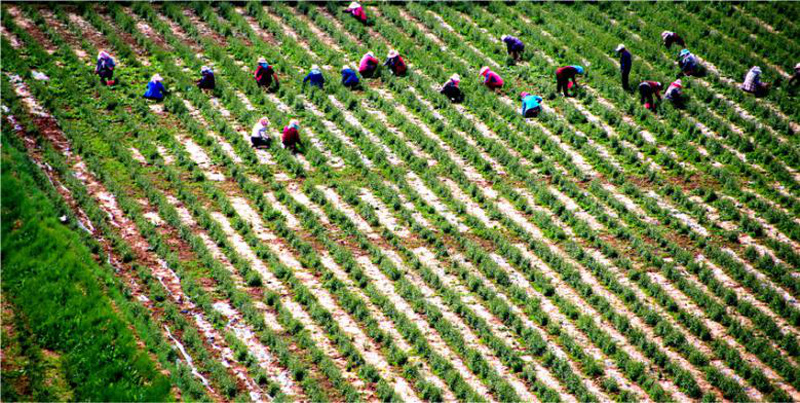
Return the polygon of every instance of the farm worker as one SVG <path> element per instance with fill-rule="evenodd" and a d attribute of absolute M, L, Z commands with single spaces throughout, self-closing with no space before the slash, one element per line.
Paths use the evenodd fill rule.
<path fill-rule="evenodd" d="M 198 88 L 203 89 L 213 90 L 215 87 L 215 77 L 213 72 L 210 67 L 204 65 L 201 69 L 201 79 L 197 83 Z"/>
<path fill-rule="evenodd" d="M 362 6 L 357 2 L 353 1 L 349 5 L 343 12 L 351 14 L 354 17 L 359 21 L 366 24 L 367 20 L 367 17 Z"/>
<path fill-rule="evenodd" d="M 696 75 L 699 73 L 699 68 L 700 66 L 697 57 L 692 54 L 688 49 L 682 49 L 679 55 L 679 59 L 678 63 L 682 74 L 687 76 Z"/>
<path fill-rule="evenodd" d="M 626 48 L 624 44 L 619 44 L 615 50 L 619 54 L 620 58 L 620 66 L 622 85 L 623 89 L 627 91 L 629 90 L 629 76 L 632 65 L 632 59 L 631 54 Z"/>
<path fill-rule="evenodd" d="M 288 126 L 284 127 L 283 132 L 281 139 L 282 144 L 283 148 L 291 150 L 293 152 L 297 152 L 297 148 L 301 143 L 299 133 L 299 122 L 296 120 L 291 120 Z"/>
<path fill-rule="evenodd" d="M 462 102 L 464 99 L 463 93 L 458 86 L 460 81 L 460 77 L 458 74 L 454 74 L 443 86 L 440 91 L 440 93 L 445 95 L 451 102 L 458 103 Z"/>
<path fill-rule="evenodd" d="M 258 65 L 254 73 L 255 80 L 259 86 L 269 89 L 274 79 L 275 85 L 275 89 L 277 90 L 279 86 L 279 82 L 276 74 L 273 68 L 267 62 L 265 58 L 261 57 L 258 61 Z"/>
<path fill-rule="evenodd" d="M 768 84 L 761 81 L 761 69 L 757 66 L 753 66 L 747 73 L 744 81 L 741 85 L 740 88 L 745 91 L 760 96 L 766 95 L 769 88 Z"/>
<path fill-rule="evenodd" d="M 506 44 L 508 53 L 515 61 L 519 59 L 521 54 L 524 50 L 524 43 L 519 39 L 515 37 L 508 35 L 502 35 L 501 40 Z"/>
<path fill-rule="evenodd" d="M 522 107 L 521 114 L 526 118 L 537 117 L 541 110 L 542 97 L 535 95 L 530 94 L 526 92 L 522 92 L 520 96 L 521 97 Z"/>
<path fill-rule="evenodd" d="M 250 137 L 253 148 L 269 147 L 271 143 L 271 139 L 268 134 L 269 119 L 266 117 L 262 117 L 254 126 Z"/>
<path fill-rule="evenodd" d="M 311 86 L 315 86 L 321 89 L 325 86 L 324 85 L 325 79 L 318 65 L 312 65 L 311 70 L 303 80 L 303 86 L 309 81 Z"/>
<path fill-rule="evenodd" d="M 389 50 L 384 66 L 388 66 L 394 75 L 399 76 L 404 75 L 407 69 L 407 67 L 403 59 L 396 50 Z"/>
<path fill-rule="evenodd" d="M 794 68 L 794 73 L 788 82 L 788 86 L 796 85 L 800 79 L 800 63 L 797 63 Z"/>
<path fill-rule="evenodd" d="M 113 79 L 113 71 L 115 67 L 115 63 L 112 57 L 108 53 L 104 51 L 100 51 L 97 58 L 97 63 L 96 67 L 95 72 L 99 77 L 102 85 L 112 85 L 115 83 Z"/>
<path fill-rule="evenodd" d="M 144 95 L 145 98 L 151 99 L 159 101 L 163 99 L 164 95 L 165 89 L 162 83 L 162 77 L 157 73 L 153 75 L 150 81 L 147 85 L 147 89 Z"/>
<path fill-rule="evenodd" d="M 669 31 L 663 31 L 661 35 L 664 44 L 669 50 L 673 44 L 680 45 L 682 49 L 686 47 L 684 40 L 680 36 L 673 32 Z"/>
<path fill-rule="evenodd" d="M 652 81 L 644 81 L 639 84 L 638 88 L 640 96 L 640 102 L 644 104 L 645 108 L 652 110 L 656 109 L 655 108 L 654 95 L 657 100 L 661 101 L 660 92 L 662 88 L 662 84 L 660 82 Z"/>
<path fill-rule="evenodd" d="M 377 69 L 379 61 L 370 50 L 369 52 L 365 53 L 361 59 L 359 65 L 359 72 L 363 77 L 367 78 L 371 78 L 374 74 Z"/>
<path fill-rule="evenodd" d="M 671 101 L 673 105 L 679 108 L 683 107 L 685 100 L 683 93 L 682 81 L 679 79 L 669 85 L 665 93 L 665 98 Z"/>
<path fill-rule="evenodd" d="M 491 90 L 502 88 L 504 82 L 502 78 L 496 73 L 490 70 L 489 66 L 485 66 L 481 68 L 479 75 L 484 77 L 484 84 Z"/>
<path fill-rule="evenodd" d="M 568 89 L 572 87 L 573 85 L 577 87 L 576 75 L 584 75 L 584 70 L 582 66 L 576 65 L 571 65 L 559 68 L 556 70 L 557 88 L 556 92 L 564 90 L 563 91 L 564 96 L 569 97 Z"/>
<path fill-rule="evenodd" d="M 348 88 L 352 89 L 358 87 L 360 81 L 358 76 L 356 72 L 349 66 L 345 65 L 342 69 L 341 73 L 342 75 L 342 85 Z"/>

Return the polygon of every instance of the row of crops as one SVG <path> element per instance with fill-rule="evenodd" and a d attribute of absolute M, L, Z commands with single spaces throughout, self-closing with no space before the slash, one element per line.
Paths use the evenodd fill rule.
<path fill-rule="evenodd" d="M 3 314 L 14 311 L 12 333 L 38 335 L 19 347 L 20 337 L 3 338 L 4 360 L 22 368 L 2 398 L 36 394 L 43 399 L 185 400 L 452 401 L 800 400 L 799 333 L 800 184 L 795 101 L 784 89 L 758 100 L 737 89 L 743 73 L 757 63 L 769 77 L 784 74 L 799 51 L 792 39 L 797 8 L 783 3 L 781 16 L 765 4 L 506 4 L 419 4 L 367 6 L 367 26 L 343 14 L 339 4 L 200 4 L 3 4 L 2 22 L 3 186 L 32 194 L 22 210 L 18 193 L 3 198 L 3 241 L 5 273 Z M 620 87 L 613 47 L 623 41 L 634 55 L 633 79 L 667 81 L 677 73 L 673 54 L 659 45 L 661 30 L 679 31 L 710 70 L 708 77 L 685 79 L 691 101 L 682 111 L 663 104 L 652 114 Z M 367 50 L 382 54 L 397 48 L 410 65 L 408 77 L 398 78 L 383 70 L 357 92 L 334 81 L 342 65 L 354 65 Z M 279 147 L 252 149 L 249 128 L 266 115 L 275 134 L 293 118 L 301 122 L 302 151 L 296 155 Z M 589 70 L 575 98 L 556 97 L 553 73 L 558 66 L 578 63 Z M 66 256 L 64 264 L 27 265 L 37 251 L 17 246 L 55 226 L 50 257 Z M 269 59 L 283 83 L 277 93 L 264 92 L 251 78 L 258 57 Z M 92 69 L 99 50 L 111 52 L 118 62 L 115 87 L 100 86 Z M 518 115 L 517 94 L 524 90 L 544 95 L 544 113 L 530 121 Z M 466 102 L 452 106 L 437 90 L 454 72 L 461 75 Z M 507 80 L 503 92 L 489 92 L 479 84 L 478 69 L 487 64 Z M 163 103 L 142 99 L 146 80 L 158 72 L 169 92 Z M 528 44 L 520 62 L 507 59 L 502 34 L 515 34 Z M 325 90 L 301 85 L 311 64 L 321 65 L 330 82 Z M 216 72 L 217 89 L 204 93 L 193 85 L 205 64 Z M 38 298 L 80 308 L 49 319 Z M 72 254 L 61 252 L 76 244 L 87 245 Z M 68 265 L 73 256 L 92 265 Z M 105 338 L 86 339 L 102 327 Z"/>

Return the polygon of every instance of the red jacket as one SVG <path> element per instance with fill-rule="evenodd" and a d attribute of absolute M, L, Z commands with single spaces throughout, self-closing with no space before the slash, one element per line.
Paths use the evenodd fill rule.
<path fill-rule="evenodd" d="M 363 23 L 367 22 L 367 17 L 363 7 L 357 7 L 359 8 L 349 9 L 350 13 L 357 19 Z"/>
<path fill-rule="evenodd" d="M 266 68 L 259 64 L 254 73 L 254 77 L 259 84 L 267 84 L 271 83 L 273 77 L 274 71 L 271 65 Z"/>
<path fill-rule="evenodd" d="M 566 66 L 564 67 L 558 68 L 556 71 L 556 75 L 557 79 L 564 80 L 573 79 L 577 73 L 577 71 L 574 67 L 570 66 Z"/>
<path fill-rule="evenodd" d="M 655 81 L 644 81 L 639 85 L 646 84 L 647 84 L 655 96 L 660 98 L 660 92 L 659 83 Z"/>
<path fill-rule="evenodd" d="M 300 143 L 300 138 L 299 133 L 296 127 L 292 126 L 286 126 L 283 130 L 282 138 L 282 142 L 285 147 L 294 147 Z"/>

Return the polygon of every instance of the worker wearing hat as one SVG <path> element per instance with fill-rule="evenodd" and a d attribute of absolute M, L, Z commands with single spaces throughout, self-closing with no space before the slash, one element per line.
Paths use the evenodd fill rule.
<path fill-rule="evenodd" d="M 629 91 L 629 77 L 632 65 L 632 57 L 630 52 L 626 48 L 624 44 L 620 44 L 616 47 L 615 52 L 619 54 L 620 59 L 619 60 L 621 76 L 622 86 L 625 91 Z"/>

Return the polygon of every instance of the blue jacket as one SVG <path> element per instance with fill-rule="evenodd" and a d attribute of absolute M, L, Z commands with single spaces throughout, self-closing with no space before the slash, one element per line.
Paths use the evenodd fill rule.
<path fill-rule="evenodd" d="M 525 115 L 526 111 L 532 109 L 539 107 L 542 100 L 542 97 L 534 95 L 528 95 L 522 99 L 522 112 L 521 110 L 522 115 Z"/>
<path fill-rule="evenodd" d="M 632 64 L 632 58 L 631 54 L 627 49 L 623 49 L 620 54 L 620 69 L 623 71 L 630 71 Z"/>
<path fill-rule="evenodd" d="M 308 74 L 303 80 L 303 84 L 310 81 L 311 86 L 316 86 L 320 88 L 323 88 L 325 80 L 323 74 L 318 70 L 311 70 Z"/>
<path fill-rule="evenodd" d="M 342 71 L 342 84 L 347 87 L 351 87 L 356 85 L 360 82 L 358 76 L 354 70 L 350 69 L 346 69 Z"/>
<path fill-rule="evenodd" d="M 147 86 L 147 90 L 144 95 L 144 97 L 154 99 L 163 99 L 164 95 L 163 93 L 164 89 L 163 84 L 159 81 L 150 81 Z"/>

